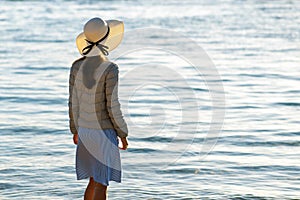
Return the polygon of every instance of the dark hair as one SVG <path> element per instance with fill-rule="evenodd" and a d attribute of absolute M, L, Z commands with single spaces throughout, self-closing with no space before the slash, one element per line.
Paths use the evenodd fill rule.
<path fill-rule="evenodd" d="M 86 57 L 85 60 L 82 67 L 83 67 L 83 84 L 89 89 L 90 89 L 95 85 L 96 81 L 94 78 L 94 73 L 98 66 L 99 65 L 95 65 L 95 59 L 91 58 L 87 59 Z"/>

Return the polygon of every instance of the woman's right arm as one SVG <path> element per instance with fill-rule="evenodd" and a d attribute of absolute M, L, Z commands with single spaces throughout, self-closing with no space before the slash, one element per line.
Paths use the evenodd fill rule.
<path fill-rule="evenodd" d="M 116 131 L 118 136 L 121 138 L 125 138 L 124 141 L 128 135 L 128 128 L 122 114 L 118 97 L 118 86 L 119 72 L 117 64 L 111 63 L 108 69 L 108 72 L 106 76 L 105 88 L 106 96 L 107 101 L 106 104 L 110 118 Z"/>

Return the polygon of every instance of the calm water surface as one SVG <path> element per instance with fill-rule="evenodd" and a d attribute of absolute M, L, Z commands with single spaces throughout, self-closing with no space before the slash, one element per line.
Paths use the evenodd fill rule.
<path fill-rule="evenodd" d="M 181 1 L 177 0 L 165 1 L 91 1 L 0 1 L 0 141 L 0 199 L 6 200 L 11 199 L 81 199 L 87 180 L 77 181 L 75 176 L 74 159 L 76 146 L 72 142 L 72 136 L 69 131 L 67 106 L 68 94 L 68 76 L 71 62 L 79 57 L 75 44 L 75 38 L 89 18 L 99 16 L 105 19 L 115 18 L 123 20 L 127 31 L 148 27 L 168 29 L 182 34 L 187 38 L 194 41 L 206 51 L 218 70 L 223 84 L 226 98 L 226 116 L 218 142 L 205 158 L 201 158 L 201 147 L 207 135 L 212 111 L 210 94 L 202 76 L 194 72 L 189 63 L 161 49 L 140 49 L 122 56 L 117 62 L 120 67 L 120 99 L 123 107 L 129 108 L 124 112 L 131 129 L 129 140 L 130 148 L 125 152 L 121 152 L 123 169 L 123 183 L 119 184 L 112 182 L 109 191 L 109 199 L 300 199 L 300 69 L 300 3 L 296 0 L 254 1 L 246 0 Z M 188 115 L 183 133 L 186 139 L 172 142 L 172 138 L 176 137 L 181 119 L 180 101 L 165 86 L 149 84 L 141 85 L 148 80 L 143 71 L 136 80 L 126 78 L 129 71 L 139 66 L 148 66 L 151 80 L 151 72 L 159 72 L 161 66 L 166 66 L 177 71 L 187 82 L 189 87 L 182 86 L 179 96 L 185 95 L 184 91 L 193 91 L 196 98 L 190 98 L 187 94 L 185 100 L 197 101 L 199 106 L 189 107 L 199 112 L 198 121 Z M 165 158 L 173 155 L 184 155 L 171 164 Z M 177 81 L 176 77 L 170 77 L 171 85 Z M 178 146 L 188 146 L 185 150 L 173 148 Z M 157 36 L 156 41 L 164 41 L 165 38 Z M 169 167 L 163 167 L 163 163 L 169 163 Z M 133 95 L 128 101 L 125 96 Z M 137 88 L 133 94 L 131 87 Z M 167 45 L 179 45 L 175 42 Z"/>

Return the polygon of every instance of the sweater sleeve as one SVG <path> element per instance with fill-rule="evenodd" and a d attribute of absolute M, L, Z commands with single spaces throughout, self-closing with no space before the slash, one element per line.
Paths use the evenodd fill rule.
<path fill-rule="evenodd" d="M 106 104 L 110 118 L 116 131 L 118 136 L 122 138 L 128 136 L 128 128 L 121 111 L 120 105 L 118 97 L 118 88 L 119 70 L 117 65 L 113 63 L 109 66 L 108 72 L 106 76 L 105 84 L 106 100 L 107 100 Z"/>
<path fill-rule="evenodd" d="M 74 65 L 72 65 L 72 67 L 70 71 L 69 82 L 69 97 L 68 101 L 69 113 L 69 127 L 72 134 L 77 134 L 78 132 L 77 133 L 78 128 L 77 123 L 79 111 L 79 107 L 78 102 L 76 91 L 74 90 L 73 89 L 75 81 L 76 73 L 75 75 Z"/>

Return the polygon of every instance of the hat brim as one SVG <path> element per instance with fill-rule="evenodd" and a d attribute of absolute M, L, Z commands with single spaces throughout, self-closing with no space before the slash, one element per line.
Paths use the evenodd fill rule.
<path fill-rule="evenodd" d="M 110 29 L 110 31 L 106 39 L 100 43 L 108 47 L 108 50 L 109 52 L 116 48 L 121 42 L 123 38 L 124 32 L 124 24 L 122 21 L 114 20 L 106 20 L 106 22 Z M 79 34 L 76 39 L 76 43 L 78 50 L 81 55 L 83 55 L 82 51 L 85 47 L 89 45 L 89 44 L 86 40 L 85 41 L 86 37 L 84 34 L 84 32 L 83 32 Z M 100 52 L 98 48 L 97 47 L 93 47 L 92 51 L 87 55 L 99 54 Z"/>

